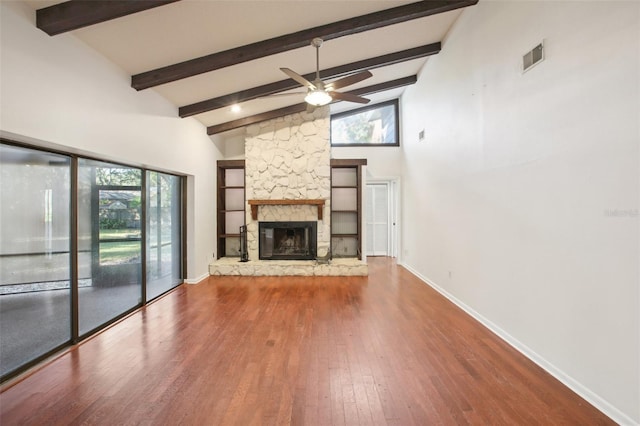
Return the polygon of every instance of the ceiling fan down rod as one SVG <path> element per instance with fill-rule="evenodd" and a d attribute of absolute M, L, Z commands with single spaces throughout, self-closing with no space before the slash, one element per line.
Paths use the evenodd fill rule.
<path fill-rule="evenodd" d="M 320 82 L 320 77 L 319 73 L 320 69 L 319 62 L 319 50 L 323 42 L 324 41 L 320 38 L 315 37 L 317 38 L 312 39 L 311 43 L 316 49 L 316 80 Z"/>

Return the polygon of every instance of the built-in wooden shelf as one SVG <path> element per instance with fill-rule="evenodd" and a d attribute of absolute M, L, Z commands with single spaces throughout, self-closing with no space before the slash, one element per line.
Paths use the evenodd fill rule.
<path fill-rule="evenodd" d="M 248 203 L 251 207 L 251 212 L 253 221 L 258 219 L 258 207 L 262 205 L 313 205 L 317 206 L 318 216 L 318 220 L 323 220 L 323 208 L 326 200 L 320 199 L 294 199 L 296 200 L 288 199 L 270 199 L 268 200 L 248 200 Z"/>
<path fill-rule="evenodd" d="M 333 220 L 332 215 L 331 228 L 331 254 L 333 258 L 344 257 L 356 257 L 361 260 L 362 246 L 362 167 L 367 164 L 367 159 L 331 159 L 331 191 L 332 195 L 331 208 L 331 213 L 339 214 L 345 217 L 349 218 L 349 222 L 355 220 L 355 233 L 337 233 L 336 224 Z M 337 240 L 351 240 L 349 248 L 355 239 L 355 251 L 345 248 L 344 252 L 338 252 L 336 245 Z M 340 190 L 340 196 L 336 199 L 335 190 Z M 350 207 L 355 205 L 355 210 Z M 354 229 L 350 225 L 349 230 Z M 338 178 L 335 177 L 339 173 Z"/>
<path fill-rule="evenodd" d="M 231 221 L 238 225 L 243 225 L 245 221 L 244 209 L 245 205 L 244 170 L 245 164 L 244 160 L 217 160 L 217 258 L 230 257 L 235 257 L 239 256 L 238 250 L 240 234 L 239 235 L 237 226 L 227 227 L 228 223 L 227 219 L 236 219 Z M 237 217 L 241 215 L 241 220 Z M 237 208 L 240 204 L 241 208 Z"/>

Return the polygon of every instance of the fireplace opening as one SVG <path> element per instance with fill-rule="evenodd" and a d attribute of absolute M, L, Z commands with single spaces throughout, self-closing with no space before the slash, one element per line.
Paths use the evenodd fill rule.
<path fill-rule="evenodd" d="M 317 246 L 317 224 L 313 221 L 306 221 L 304 222 L 259 222 L 259 259 L 264 260 L 312 260 L 316 258 Z"/>

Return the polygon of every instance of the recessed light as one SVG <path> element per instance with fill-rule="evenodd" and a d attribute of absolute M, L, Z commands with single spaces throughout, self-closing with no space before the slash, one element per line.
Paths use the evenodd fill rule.
<path fill-rule="evenodd" d="M 235 113 L 239 113 L 241 110 L 241 109 L 240 105 L 236 104 L 233 104 L 231 107 L 231 112 Z"/>

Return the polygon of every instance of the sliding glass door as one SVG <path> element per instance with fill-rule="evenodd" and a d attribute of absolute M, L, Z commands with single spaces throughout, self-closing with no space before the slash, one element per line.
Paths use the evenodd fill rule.
<path fill-rule="evenodd" d="M 0 149 L 0 377 L 70 341 L 71 332 L 70 207 L 71 203 L 71 157 L 1 144 Z"/>
<path fill-rule="evenodd" d="M 93 160 L 78 159 L 78 233 L 79 251 L 86 253 L 79 262 L 79 269 L 86 272 L 80 277 L 78 296 L 79 320 L 79 334 L 82 336 L 112 319 L 140 305 L 142 300 L 141 191 L 141 170 Z"/>
<path fill-rule="evenodd" d="M 146 256 L 147 262 L 146 276 L 147 280 L 146 299 L 148 301 L 176 286 L 182 282 L 181 257 L 181 179 L 177 176 L 148 171 L 147 176 L 146 242 L 147 252 Z"/>
<path fill-rule="evenodd" d="M 71 155 L 51 153 L 17 145 L 0 143 L 0 381 L 5 379 L 56 350 L 79 340 L 104 327 L 120 317 L 182 283 L 183 276 L 182 193 L 183 177 Z"/>

